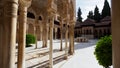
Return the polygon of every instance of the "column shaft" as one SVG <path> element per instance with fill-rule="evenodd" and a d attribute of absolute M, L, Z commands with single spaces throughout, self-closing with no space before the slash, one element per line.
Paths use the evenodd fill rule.
<path fill-rule="evenodd" d="M 40 41 L 42 41 L 42 23 L 40 23 Z"/>
<path fill-rule="evenodd" d="M 69 51 L 70 55 L 73 55 L 74 51 L 74 25 L 70 25 L 69 30 L 69 35 L 70 39 L 69 44 L 70 42 L 69 47 Z"/>
<path fill-rule="evenodd" d="M 68 57 L 68 25 L 66 23 L 65 28 L 66 28 L 65 37 L 65 59 L 69 58 Z"/>
<path fill-rule="evenodd" d="M 43 40 L 43 46 L 41 47 L 45 48 L 43 47 L 47 47 L 47 20 L 45 19 L 42 24 L 43 26 L 43 36 L 42 34 Z"/>
<path fill-rule="evenodd" d="M 34 29 L 35 27 L 35 32 L 34 36 L 36 37 L 35 49 L 39 48 L 38 47 L 37 40 L 38 42 L 37 33 L 37 27 L 35 23 Z"/>
<path fill-rule="evenodd" d="M 113 68 L 120 68 L 120 0 L 112 0 L 111 4 L 112 2 L 112 43 L 113 57 Z"/>
<path fill-rule="evenodd" d="M 60 29 L 60 40 L 61 38 L 60 43 L 60 51 L 64 50 L 63 49 L 62 45 L 63 43 L 62 44 L 63 34 L 63 24 L 62 23 L 64 22 L 61 22 Z"/>
<path fill-rule="evenodd" d="M 0 67 L 3 68 L 14 68 L 15 66 L 15 52 L 16 38 L 16 30 L 17 18 L 18 4 L 18 0 L 9 0 L 11 1 L 7 0 L 1 0 L 0 3 L 0 40 L 4 40 L 2 41 L 0 41 L 0 50 L 1 48 L 0 52 L 1 50 L 0 55 L 1 53 L 0 58 Z"/>
<path fill-rule="evenodd" d="M 51 16 L 50 21 L 50 42 L 49 53 L 49 57 L 50 63 L 49 61 L 50 65 L 50 66 L 48 67 L 53 68 L 53 30 L 54 20 L 53 16 Z"/>
<path fill-rule="evenodd" d="M 36 16 L 35 21 L 34 28 L 35 26 L 35 34 L 36 40 L 35 49 L 39 48 L 38 47 L 37 40 L 38 42 L 38 33 L 37 35 L 38 31 L 37 33 L 38 28 L 37 30 L 37 24 L 39 24 L 39 16 Z"/>
<path fill-rule="evenodd" d="M 56 41 L 56 28 L 54 28 L 55 36 L 54 34 L 55 37 L 54 38 Z"/>
<path fill-rule="evenodd" d="M 20 17 L 19 24 L 20 22 L 19 27 L 19 35 L 18 48 L 18 64 L 17 68 L 25 68 L 25 53 L 26 39 L 26 31 L 27 17 L 27 7 L 24 7 L 20 5 L 20 15 L 19 19 Z"/>

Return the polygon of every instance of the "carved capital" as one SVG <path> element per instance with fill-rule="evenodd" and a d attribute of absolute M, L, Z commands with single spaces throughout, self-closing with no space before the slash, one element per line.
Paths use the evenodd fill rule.
<path fill-rule="evenodd" d="M 3 8 L 0 12 L 3 12 L 4 11 L 4 15 L 7 17 L 17 17 L 18 5 L 18 1 L 16 0 L 17 1 L 14 0 L 12 1 L 5 1 L 4 5 L 4 9 Z"/>
<path fill-rule="evenodd" d="M 31 4 L 32 0 L 19 0 L 19 5 L 20 3 L 21 7 L 29 7 Z"/>

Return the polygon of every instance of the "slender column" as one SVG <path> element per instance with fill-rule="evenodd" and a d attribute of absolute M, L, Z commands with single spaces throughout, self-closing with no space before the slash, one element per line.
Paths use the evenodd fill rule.
<path fill-rule="evenodd" d="M 75 53 L 74 44 L 74 24 L 71 25 L 72 31 L 71 43 L 72 41 L 71 45 L 72 43 L 72 49 L 73 53 Z M 74 23 L 74 22 L 73 21 L 73 23 Z"/>
<path fill-rule="evenodd" d="M 37 33 L 37 25 L 39 22 L 39 16 L 36 16 L 35 21 L 35 25 L 34 23 L 35 29 L 35 34 L 36 40 L 35 49 L 39 48 L 38 47 L 38 44 L 37 43 L 38 39 L 37 36 L 38 38 Z"/>
<path fill-rule="evenodd" d="M 113 68 L 120 68 L 120 0 L 112 0 L 111 4 L 112 2 L 112 43 L 113 57 Z"/>
<path fill-rule="evenodd" d="M 57 37 L 57 31 L 55 27 L 55 41 Z"/>
<path fill-rule="evenodd" d="M 41 47 L 45 48 L 43 47 L 47 47 L 47 19 L 46 17 L 43 21 L 42 26 L 43 24 L 43 36 L 42 34 L 43 38 L 43 46 Z"/>
<path fill-rule="evenodd" d="M 72 42 L 71 37 L 72 39 L 72 35 L 71 32 L 72 34 L 71 25 L 69 25 L 69 51 L 68 52 L 71 56 L 72 54 L 72 43 L 71 45 Z"/>
<path fill-rule="evenodd" d="M 42 42 L 42 21 L 40 24 L 40 39 Z"/>
<path fill-rule="evenodd" d="M 1 48 L 0 52 L 1 50 L 0 55 L 1 53 L 0 58 L 0 68 L 15 68 L 15 52 L 16 38 L 16 32 L 17 18 L 18 4 L 18 0 L 1 0 L 0 3 L 0 40 L 4 40 L 2 41 L 0 41 L 0 50 Z"/>
<path fill-rule="evenodd" d="M 49 61 L 50 59 L 49 65 L 50 63 L 49 67 L 52 68 L 53 68 L 53 30 L 54 22 L 54 18 L 51 14 L 50 19 L 50 41 L 49 54 Z"/>
<path fill-rule="evenodd" d="M 19 24 L 20 22 L 19 27 L 19 35 L 18 48 L 18 61 L 17 68 L 25 68 L 25 45 L 26 35 L 26 31 L 27 17 L 27 7 L 23 6 L 20 4 L 20 11 L 19 9 L 20 13 L 19 17 L 20 15 L 19 19 L 20 17 Z"/>
<path fill-rule="evenodd" d="M 68 57 L 68 25 L 66 23 L 65 28 L 66 28 L 65 37 L 65 59 L 69 58 Z"/>
<path fill-rule="evenodd" d="M 62 45 L 63 43 L 62 44 L 63 34 L 63 23 L 62 25 L 63 21 L 61 21 L 60 30 L 60 40 L 61 38 L 60 43 L 60 51 L 64 50 L 63 49 Z"/>
<path fill-rule="evenodd" d="M 70 55 L 73 55 L 74 51 L 74 25 L 70 25 L 69 30 L 69 35 L 70 39 L 69 44 L 70 42 L 69 47 L 69 51 Z"/>
<path fill-rule="evenodd" d="M 46 40 L 45 38 L 46 42 L 46 46 L 47 48 L 47 43 L 48 39 L 49 35 L 48 37 L 49 33 L 48 35 L 49 24 L 47 22 L 46 30 L 47 28 L 46 35 Z M 48 22 L 48 19 L 47 20 Z"/>
<path fill-rule="evenodd" d="M 46 47 L 44 45 L 44 23 L 46 22 L 42 21 L 42 29 L 43 27 L 42 32 L 42 48 Z"/>

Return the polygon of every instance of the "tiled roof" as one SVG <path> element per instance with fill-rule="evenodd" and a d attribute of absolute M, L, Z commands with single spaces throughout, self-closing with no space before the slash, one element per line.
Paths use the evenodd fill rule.
<path fill-rule="evenodd" d="M 92 19 L 88 18 L 82 23 L 80 24 L 82 25 L 94 25 L 95 21 Z"/>
<path fill-rule="evenodd" d="M 75 25 L 75 27 L 81 27 L 81 24 L 82 22 L 77 21 Z"/>
<path fill-rule="evenodd" d="M 111 21 L 111 17 L 109 16 L 107 16 L 100 21 L 102 22 L 107 21 Z"/>
<path fill-rule="evenodd" d="M 110 24 L 112 22 L 107 21 L 106 22 L 102 23 L 104 22 L 100 23 L 95 23 L 95 26 L 105 26 Z"/>
<path fill-rule="evenodd" d="M 83 22 L 78 22 L 77 20 L 75 27 L 76 28 L 78 28 L 84 26 L 106 26 L 111 24 L 111 17 L 110 16 L 106 16 L 106 17 L 99 22 L 100 23 L 95 23 L 95 20 L 88 18 Z"/>

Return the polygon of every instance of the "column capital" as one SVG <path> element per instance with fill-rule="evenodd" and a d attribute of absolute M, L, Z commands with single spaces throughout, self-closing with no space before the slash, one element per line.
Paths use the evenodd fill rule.
<path fill-rule="evenodd" d="M 19 0 L 19 3 L 21 7 L 27 7 L 28 8 L 31 4 L 32 0 Z"/>

